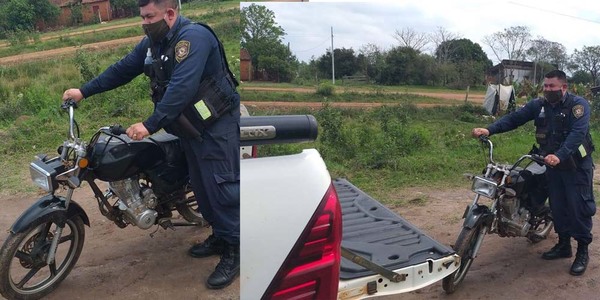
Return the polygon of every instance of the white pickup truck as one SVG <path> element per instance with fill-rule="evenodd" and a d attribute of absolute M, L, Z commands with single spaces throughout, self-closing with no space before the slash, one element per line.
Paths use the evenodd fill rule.
<path fill-rule="evenodd" d="M 241 277 L 240 299 L 358 299 L 409 292 L 436 282 L 455 271 L 460 263 L 460 257 L 450 248 L 439 243 L 344 179 L 332 180 L 322 158 L 316 149 L 305 149 L 301 153 L 279 156 L 242 159 L 241 164 Z M 317 121 L 310 114 L 285 116 L 241 117 L 241 146 L 310 141 L 317 138 Z"/>

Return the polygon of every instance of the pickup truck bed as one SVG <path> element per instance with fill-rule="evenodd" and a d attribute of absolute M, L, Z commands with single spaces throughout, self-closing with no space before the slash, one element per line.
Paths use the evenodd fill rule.
<path fill-rule="evenodd" d="M 455 254 L 453 250 L 429 237 L 416 227 L 390 210 L 362 191 L 345 179 L 335 179 L 333 183 L 338 195 L 342 210 L 343 233 L 342 246 L 380 266 L 390 270 L 394 270 L 425 263 L 431 260 L 437 260 Z M 340 279 L 352 279 L 376 274 L 375 272 L 358 265 L 342 257 Z"/>

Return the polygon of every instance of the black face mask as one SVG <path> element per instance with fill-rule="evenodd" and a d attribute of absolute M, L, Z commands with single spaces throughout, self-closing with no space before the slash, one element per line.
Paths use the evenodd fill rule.
<path fill-rule="evenodd" d="M 150 24 L 143 24 L 142 26 L 145 33 L 150 39 L 153 44 L 161 42 L 166 36 L 168 33 L 170 29 L 168 25 L 164 19 L 161 20 Z"/>
<path fill-rule="evenodd" d="M 559 90 L 555 91 L 544 91 L 544 96 L 547 101 L 551 104 L 555 104 L 559 102 L 562 98 L 563 97 L 562 90 Z"/>

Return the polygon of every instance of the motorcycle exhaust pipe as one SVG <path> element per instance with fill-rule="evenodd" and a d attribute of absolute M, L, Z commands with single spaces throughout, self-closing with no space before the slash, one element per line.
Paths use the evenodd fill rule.
<path fill-rule="evenodd" d="M 316 140 L 318 133 L 318 126 L 315 117 L 311 115 L 285 115 L 283 116 L 244 116 L 240 117 L 240 142 L 241 146 L 263 145 L 270 144 L 292 143 L 305 142 L 311 142 Z"/>

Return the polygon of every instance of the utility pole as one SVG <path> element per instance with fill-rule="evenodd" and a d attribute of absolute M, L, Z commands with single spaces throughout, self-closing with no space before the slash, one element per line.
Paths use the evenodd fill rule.
<path fill-rule="evenodd" d="M 334 54 L 333 37 L 333 29 L 331 26 L 331 48 L 332 66 L 332 80 L 334 86 L 335 84 L 335 75 L 334 58 Z"/>

